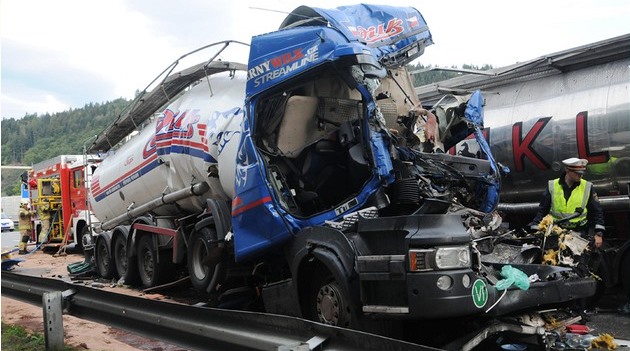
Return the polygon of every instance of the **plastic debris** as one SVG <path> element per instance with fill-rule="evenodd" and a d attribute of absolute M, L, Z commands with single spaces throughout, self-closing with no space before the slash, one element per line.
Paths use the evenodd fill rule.
<path fill-rule="evenodd" d="M 499 280 L 495 286 L 497 290 L 505 290 L 514 285 L 522 290 L 528 290 L 530 285 L 529 277 L 522 271 L 509 265 L 502 266 L 501 274 L 505 279 Z"/>
<path fill-rule="evenodd" d="M 12 254 L 18 251 L 17 247 L 8 251 L 2 252 L 1 257 L 1 269 L 4 271 L 9 271 L 15 268 L 14 266 L 18 265 L 19 263 L 24 261 L 24 259 L 20 258 L 14 258 Z"/>
<path fill-rule="evenodd" d="M 82 261 L 71 263 L 67 265 L 67 269 L 72 277 L 80 277 L 91 276 L 96 274 L 96 270 L 94 264 L 90 262 Z"/>

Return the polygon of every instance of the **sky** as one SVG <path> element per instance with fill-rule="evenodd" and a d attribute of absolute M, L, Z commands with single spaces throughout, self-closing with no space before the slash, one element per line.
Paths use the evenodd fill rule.
<path fill-rule="evenodd" d="M 288 12 L 303 4 L 325 8 L 358 3 L 346 0 L 269 0 L 265 1 L 247 0 L 218 1 L 210 0 L 0 0 L 0 32 L 1 96 L 0 113 L 2 118 L 20 118 L 27 114 L 45 114 L 80 108 L 89 103 L 101 103 L 123 97 L 131 100 L 137 90 L 142 90 L 170 64 L 184 54 L 207 44 L 229 39 L 250 42 L 251 36 L 276 30 Z M 526 2 L 514 2 L 502 0 L 389 0 L 368 2 L 414 7 L 421 12 L 431 31 L 434 42 L 415 63 L 444 67 L 463 64 L 503 66 L 532 59 L 552 53 L 630 33 L 630 3 L 626 0 L 530 0 Z"/>

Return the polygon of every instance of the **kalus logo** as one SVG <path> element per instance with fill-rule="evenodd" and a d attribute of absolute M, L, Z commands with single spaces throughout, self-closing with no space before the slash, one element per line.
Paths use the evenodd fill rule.
<path fill-rule="evenodd" d="M 388 24 L 383 23 L 365 28 L 361 26 L 355 27 L 348 27 L 353 34 L 357 37 L 364 40 L 367 43 L 373 43 L 387 38 L 392 37 L 403 32 L 404 30 L 403 25 L 403 21 L 398 18 L 393 18 L 386 23 Z"/>

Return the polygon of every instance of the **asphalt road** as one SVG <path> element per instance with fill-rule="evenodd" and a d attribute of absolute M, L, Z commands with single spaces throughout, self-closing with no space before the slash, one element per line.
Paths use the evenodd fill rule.
<path fill-rule="evenodd" d="M 608 333 L 614 336 L 620 348 L 616 350 L 630 350 L 630 314 L 623 314 L 618 311 L 619 307 L 628 302 L 628 298 L 621 289 L 615 289 L 606 293 L 596 304 L 595 309 L 587 310 L 586 315 L 587 320 L 586 325 L 592 330 L 591 335 L 598 335 L 601 333 Z"/>
<path fill-rule="evenodd" d="M 10 232 L 2 232 L 0 235 L 1 247 L 3 252 L 6 250 L 13 248 L 18 246 L 20 240 L 20 236 L 19 231 L 12 231 Z"/>

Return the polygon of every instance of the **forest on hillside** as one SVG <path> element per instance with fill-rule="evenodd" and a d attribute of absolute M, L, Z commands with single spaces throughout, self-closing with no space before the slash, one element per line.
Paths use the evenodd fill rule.
<path fill-rule="evenodd" d="M 415 87 L 417 87 L 453 78 L 462 74 L 457 72 L 442 70 L 437 67 L 431 65 L 425 66 L 421 64 L 412 65 L 412 64 L 407 66 L 408 70 L 411 74 L 412 82 Z M 480 67 L 475 65 L 464 64 L 461 68 L 463 70 L 471 70 L 484 71 L 492 69 L 493 65 L 486 64 Z M 452 66 L 448 69 L 460 69 L 458 66 Z"/>
<path fill-rule="evenodd" d="M 58 113 L 41 115 L 35 114 L 30 114 L 18 119 L 10 118 L 1 120 L 1 165 L 12 165 L 29 166 L 50 158 L 63 154 L 82 154 L 84 146 L 114 120 L 131 101 L 121 98 L 109 102 L 101 103 L 88 103 L 84 107 Z M 417 74 L 412 74 L 412 80 L 415 86 L 420 86 L 455 77 L 459 74 L 451 71 L 429 70 L 435 67 L 418 64 L 408 66 L 409 72 L 422 71 Z M 19 175 L 24 171 L 16 170 L 3 170 L 1 176 L 1 190 L 2 196 L 19 195 Z M 463 65 L 462 69 L 475 70 L 487 70 L 493 67 L 489 65 L 479 67 L 471 65 Z"/>
<path fill-rule="evenodd" d="M 86 104 L 83 108 L 79 108 L 57 113 L 40 115 L 36 114 L 29 114 L 19 119 L 10 118 L 1 120 L 1 165 L 24 165 L 29 166 L 50 158 L 63 154 L 82 154 L 84 146 L 92 138 L 100 132 L 116 118 L 130 102 L 121 98 L 110 102 Z M 23 171 L 17 170 L 3 169 L 1 176 L 2 196 L 19 195 L 19 176 Z"/>

